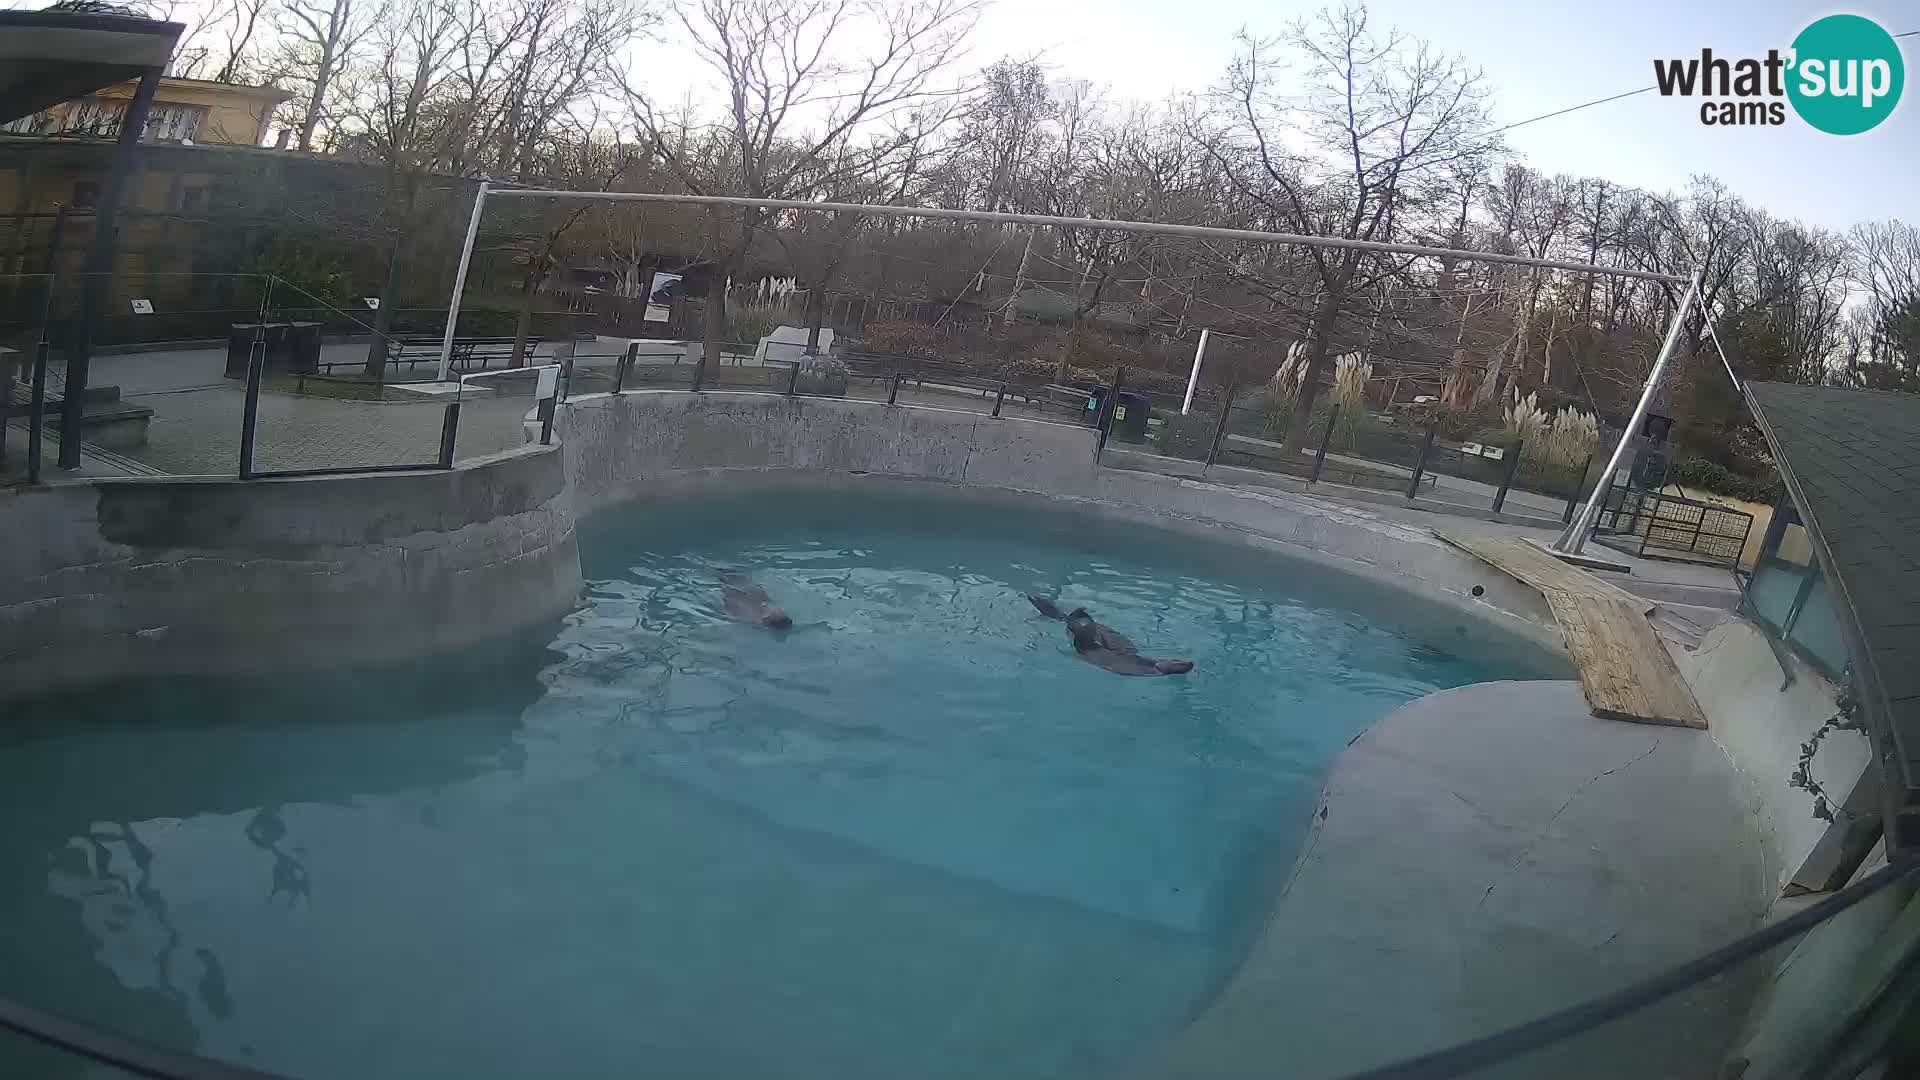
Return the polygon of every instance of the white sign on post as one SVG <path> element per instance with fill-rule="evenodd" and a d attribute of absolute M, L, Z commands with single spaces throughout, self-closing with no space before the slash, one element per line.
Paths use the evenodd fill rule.
<path fill-rule="evenodd" d="M 152 314 L 155 310 L 150 299 L 142 298 L 136 298 L 131 300 L 131 306 L 133 313 L 144 315 Z"/>
<path fill-rule="evenodd" d="M 363 297 L 363 302 L 368 309 L 377 310 L 380 306 L 380 298 L 375 296 Z"/>
<path fill-rule="evenodd" d="M 556 396 L 559 370 L 557 367 L 548 367 L 540 370 L 535 396 L 535 400 L 545 400 Z"/>
<path fill-rule="evenodd" d="M 644 320 L 648 322 L 670 322 L 670 309 L 667 305 L 647 304 Z"/>

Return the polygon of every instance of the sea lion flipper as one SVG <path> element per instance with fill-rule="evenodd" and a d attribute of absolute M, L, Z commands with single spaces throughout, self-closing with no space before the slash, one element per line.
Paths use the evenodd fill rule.
<path fill-rule="evenodd" d="M 1026 598 L 1039 613 L 1048 618 L 1063 621 L 1068 617 L 1061 612 L 1055 603 L 1050 599 L 1033 594 L 1026 594 Z"/>

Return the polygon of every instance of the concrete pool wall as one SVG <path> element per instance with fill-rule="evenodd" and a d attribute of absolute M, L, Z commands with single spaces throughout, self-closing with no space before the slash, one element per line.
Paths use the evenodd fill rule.
<path fill-rule="evenodd" d="M 1083 509 L 1090 521 L 1131 522 L 1262 547 L 1416 593 L 1477 623 L 1515 635 L 1557 658 L 1560 635 L 1539 593 L 1441 543 L 1428 532 L 1367 511 L 1277 491 L 1250 491 L 1164 475 L 1098 467 L 1093 430 L 1084 427 L 942 409 L 843 399 L 718 392 L 645 391 L 581 396 L 562 405 L 554 429 L 565 452 L 573 507 L 583 516 L 604 505 L 695 491 L 742 490 L 770 485 L 855 488 L 933 480 L 954 486 L 954 494 L 1009 505 L 1037 497 Z"/>
<path fill-rule="evenodd" d="M 8 542 L 0 545 L 0 697 L 20 697 L 142 674 L 268 671 L 390 662 L 460 647 L 508 629 L 561 615 L 577 603 L 580 580 L 572 514 L 557 447 L 532 447 L 462 463 L 452 470 L 239 481 L 223 479 L 101 479 L 0 492 L 0 519 L 8 522 Z"/>

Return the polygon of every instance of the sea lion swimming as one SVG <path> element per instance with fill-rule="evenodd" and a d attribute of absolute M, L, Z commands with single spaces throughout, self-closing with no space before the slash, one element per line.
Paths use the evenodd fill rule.
<path fill-rule="evenodd" d="M 1044 616 L 1065 622 L 1077 655 L 1080 659 L 1118 674 L 1136 676 L 1184 674 L 1194 669 L 1193 661 L 1184 659 L 1157 659 L 1141 656 L 1132 641 L 1111 628 L 1094 620 L 1083 607 L 1063 614 L 1051 600 L 1028 593 L 1029 602 Z"/>
<path fill-rule="evenodd" d="M 781 608 L 773 603 L 770 596 L 764 588 L 744 575 L 730 571 L 719 574 L 722 591 L 723 607 L 727 614 L 736 620 L 777 630 L 790 629 L 793 624 L 791 617 Z"/>

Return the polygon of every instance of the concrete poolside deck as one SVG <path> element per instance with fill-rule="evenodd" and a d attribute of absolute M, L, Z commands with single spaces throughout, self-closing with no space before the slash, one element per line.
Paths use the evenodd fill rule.
<path fill-rule="evenodd" d="M 1590 716 L 1577 682 L 1491 682 L 1444 691 L 1410 703 L 1369 729 L 1334 765 L 1313 830 L 1259 941 L 1214 1004 L 1136 1076 L 1143 1080 L 1334 1077 L 1453 1045 L 1613 991 L 1729 942 L 1758 925 L 1770 892 L 1765 862 L 1733 764 L 1706 732 L 1622 724 Z M 1758 972 L 1706 983 L 1659 1007 L 1524 1060 L 1504 1075 L 1602 1078 L 1712 1076 L 1739 1030 Z"/>

